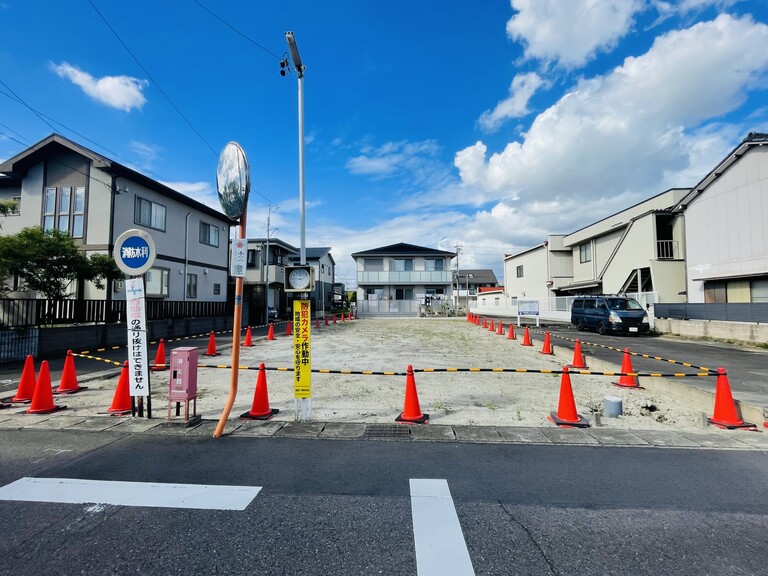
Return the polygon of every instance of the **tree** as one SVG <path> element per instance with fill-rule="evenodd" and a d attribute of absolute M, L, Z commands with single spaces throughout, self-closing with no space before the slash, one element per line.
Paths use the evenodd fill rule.
<path fill-rule="evenodd" d="M 80 280 L 91 281 L 99 288 L 103 287 L 103 281 L 122 277 L 112 258 L 102 254 L 95 255 L 89 258 L 78 248 L 73 239 L 66 234 L 57 230 L 44 231 L 36 227 L 24 228 L 16 235 L 0 237 L 0 271 L 3 275 L 16 274 L 20 281 L 20 289 L 37 291 L 50 299 L 65 299 L 68 295 L 68 287 L 74 281 Z"/>

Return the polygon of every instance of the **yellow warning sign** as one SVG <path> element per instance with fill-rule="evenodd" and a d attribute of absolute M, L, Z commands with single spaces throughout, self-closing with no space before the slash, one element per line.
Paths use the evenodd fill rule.
<path fill-rule="evenodd" d="M 311 398 L 311 319 L 310 302 L 306 300 L 294 300 L 293 305 L 294 364 L 294 397 L 304 399 Z"/>

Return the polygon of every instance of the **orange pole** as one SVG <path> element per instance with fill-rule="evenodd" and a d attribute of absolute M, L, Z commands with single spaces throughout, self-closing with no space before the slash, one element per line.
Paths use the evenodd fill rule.
<path fill-rule="evenodd" d="M 237 277 L 235 284 L 235 302 L 234 307 L 233 330 L 232 362 L 230 388 L 227 400 L 219 421 L 212 437 L 217 438 L 221 436 L 225 427 L 236 398 L 238 386 L 240 353 L 240 335 L 242 319 L 242 311 L 243 277 Z M 247 206 L 245 207 L 241 216 L 238 228 L 238 239 L 245 239 L 245 227 Z"/>

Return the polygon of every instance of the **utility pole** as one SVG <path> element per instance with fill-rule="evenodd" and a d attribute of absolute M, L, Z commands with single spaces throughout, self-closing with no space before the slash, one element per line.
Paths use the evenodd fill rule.
<path fill-rule="evenodd" d="M 459 295 L 460 285 L 460 278 L 459 255 L 464 246 L 458 242 L 455 246 L 456 250 L 456 284 L 457 288 L 456 295 L 456 311 L 458 312 L 460 301 Z"/>
<path fill-rule="evenodd" d="M 271 212 L 274 207 L 275 210 L 279 207 L 270 203 L 268 206 L 268 213 L 266 235 L 266 242 L 264 259 L 265 279 L 265 324 L 269 324 L 269 248 Z"/>

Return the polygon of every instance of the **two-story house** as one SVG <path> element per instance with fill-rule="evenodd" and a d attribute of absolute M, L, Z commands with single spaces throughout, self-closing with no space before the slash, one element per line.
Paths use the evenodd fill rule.
<path fill-rule="evenodd" d="M 248 240 L 247 265 L 244 281 L 244 310 L 247 305 L 248 317 L 244 320 L 251 324 L 266 323 L 266 307 L 274 307 L 282 317 L 290 317 L 293 299 L 293 294 L 285 292 L 285 267 L 299 264 L 301 250 L 277 238 L 256 238 Z M 332 288 L 335 276 L 335 261 L 329 247 L 306 247 L 305 252 L 307 265 L 314 267 L 315 287 L 310 294 L 313 315 L 324 315 L 330 307 Z"/>
<path fill-rule="evenodd" d="M 86 254 L 102 253 L 111 255 L 117 238 L 125 231 L 134 228 L 147 231 L 151 236 L 158 251 L 154 265 L 145 275 L 147 298 L 181 301 L 225 302 L 227 298 L 229 229 L 233 224 L 227 216 L 143 174 L 57 134 L 53 134 L 1 163 L 0 199 L 16 201 L 16 212 L 4 219 L 1 234 L 14 234 L 26 227 L 39 227 L 45 230 L 57 229 L 70 235 Z M 126 298 L 122 283 L 116 282 L 99 289 L 89 283 L 70 288 L 73 297 L 89 299 L 117 300 Z"/>
<path fill-rule="evenodd" d="M 403 243 L 398 243 L 351 254 L 356 263 L 357 277 L 357 304 L 359 316 L 414 316 L 418 314 L 421 306 L 430 306 L 438 309 L 451 304 L 452 298 L 453 274 L 450 263 L 457 253 Z"/>
<path fill-rule="evenodd" d="M 569 234 L 549 236 L 544 243 L 504 258 L 504 284 L 508 305 L 514 308 L 517 298 L 538 300 L 542 311 L 562 312 L 565 318 L 573 295 L 591 293 L 636 293 L 643 303 L 662 302 L 681 302 L 685 300 L 685 271 L 684 230 L 682 218 L 672 210 L 690 189 L 671 189 Z"/>
<path fill-rule="evenodd" d="M 705 176 L 676 206 L 675 211 L 684 213 L 685 220 L 687 301 L 691 303 L 768 303 L 768 133 L 751 133 Z"/>
<path fill-rule="evenodd" d="M 477 301 L 477 296 L 480 288 L 488 288 L 498 286 L 498 281 L 493 269 L 463 269 L 454 272 L 454 288 L 453 292 L 454 306 L 457 310 L 467 310 L 473 303 Z"/>

